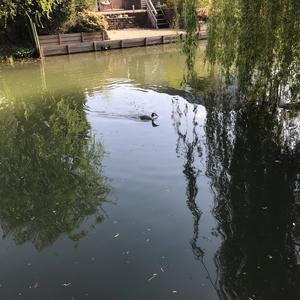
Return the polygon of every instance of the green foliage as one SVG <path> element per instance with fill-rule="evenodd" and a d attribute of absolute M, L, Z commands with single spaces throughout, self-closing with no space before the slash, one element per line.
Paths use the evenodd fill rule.
<path fill-rule="evenodd" d="M 55 6 L 50 14 L 50 18 L 44 17 L 42 20 L 43 27 L 39 27 L 39 32 L 43 34 L 52 34 L 61 31 L 64 26 L 65 23 L 70 20 L 74 14 L 76 14 L 74 7 L 73 0 L 65 0 L 60 3 L 56 5 Z"/>
<path fill-rule="evenodd" d="M 201 8 L 209 6 L 210 2 L 210 0 L 197 0 L 197 8 Z"/>
<path fill-rule="evenodd" d="M 68 31 L 75 32 L 90 32 L 99 31 L 105 29 L 107 29 L 108 25 L 108 24 L 104 16 L 99 13 L 85 10 L 81 12 L 78 12 L 76 16 L 69 25 L 69 27 Z"/>
<path fill-rule="evenodd" d="M 244 0 L 235 1 L 228 0 L 212 0 L 210 7 L 208 33 L 208 40 L 206 52 L 207 60 L 212 64 L 217 64 L 221 66 L 228 84 L 234 79 L 241 99 L 267 102 L 272 107 L 282 101 L 300 101 L 300 89 L 299 85 L 300 63 L 300 1 L 278 0 L 252 1 Z M 193 67 L 195 60 L 195 44 L 191 43 L 197 20 L 194 15 L 195 1 L 185 1 L 186 7 L 185 11 L 188 39 L 185 45 L 184 52 L 187 58 L 186 63 L 189 72 L 193 72 Z"/>
<path fill-rule="evenodd" d="M 18 59 L 31 58 L 35 55 L 35 49 L 33 48 L 13 48 L 12 51 L 12 55 L 13 57 Z"/>
<path fill-rule="evenodd" d="M 209 37 L 207 49 L 207 57 L 210 62 L 220 64 L 228 78 L 232 74 L 237 74 L 239 90 L 246 95 L 250 92 L 255 92 L 255 98 L 259 97 L 262 102 L 271 98 L 273 103 L 277 103 L 281 100 L 288 100 L 296 101 L 300 100 L 299 87 L 297 76 L 300 70 L 300 35 L 299 31 L 300 25 L 300 1 L 287 1 L 271 0 L 259 2 L 239 1 L 216 1 L 212 2 L 209 30 Z"/>
<path fill-rule="evenodd" d="M 194 69 L 197 47 L 198 49 L 198 19 L 196 10 L 197 6 L 197 0 L 185 0 L 183 7 L 184 8 L 183 12 L 186 32 L 186 39 L 183 43 L 182 50 L 186 57 L 186 62 L 187 72 L 185 80 L 188 81 L 193 78 L 195 73 Z"/>
<path fill-rule="evenodd" d="M 5 21 L 5 22 L 10 19 L 12 20 L 18 16 L 18 15 L 23 16 L 27 16 L 33 18 L 38 19 L 42 16 L 49 16 L 52 10 L 55 5 L 60 3 L 63 0 L 39 0 L 41 1 L 33 0 L 25 0 L 21 1 L 15 0 L 2 0 L 0 4 L 0 20 Z"/>
<path fill-rule="evenodd" d="M 164 8 L 175 8 L 178 4 L 179 1 L 177 0 L 165 0 L 161 6 Z"/>
<path fill-rule="evenodd" d="M 75 11 L 80 12 L 80 11 L 89 10 L 95 10 L 95 1 L 93 0 L 72 0 Z"/>

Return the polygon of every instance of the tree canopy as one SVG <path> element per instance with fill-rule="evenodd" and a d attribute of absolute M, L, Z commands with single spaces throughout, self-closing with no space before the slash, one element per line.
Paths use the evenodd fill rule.
<path fill-rule="evenodd" d="M 62 2 L 62 0 L 25 0 L 21 1 L 15 0 L 2 0 L 0 4 L 0 18 L 6 22 L 8 19 L 13 20 L 17 15 L 21 15 L 25 16 L 26 15 L 32 17 L 39 18 L 44 15 L 49 16 L 54 6 Z"/>

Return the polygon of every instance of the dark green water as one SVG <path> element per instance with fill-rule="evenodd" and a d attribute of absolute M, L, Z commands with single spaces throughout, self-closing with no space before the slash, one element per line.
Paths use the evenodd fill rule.
<path fill-rule="evenodd" d="M 299 114 L 282 111 L 271 114 L 257 105 L 250 105 L 243 109 L 234 109 L 233 97 L 224 102 L 227 94 L 219 86 L 218 70 L 208 70 L 201 63 L 204 44 L 198 53 L 199 91 L 195 94 L 179 87 L 183 77 L 184 59 L 174 46 L 156 47 L 48 58 L 44 62 L 0 66 L 0 221 L 2 238 L 0 242 L 0 299 L 110 299 L 131 300 L 150 299 L 271 299 L 300 299 L 300 175 Z M 156 126 L 138 120 L 138 115 L 155 111 L 159 116 Z"/>

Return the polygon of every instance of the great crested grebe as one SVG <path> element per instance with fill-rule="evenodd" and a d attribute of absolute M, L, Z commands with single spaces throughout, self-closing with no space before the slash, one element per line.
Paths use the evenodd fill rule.
<path fill-rule="evenodd" d="M 150 115 L 152 116 L 144 115 L 139 116 L 140 120 L 147 121 L 153 121 L 158 118 L 158 115 L 154 112 Z"/>

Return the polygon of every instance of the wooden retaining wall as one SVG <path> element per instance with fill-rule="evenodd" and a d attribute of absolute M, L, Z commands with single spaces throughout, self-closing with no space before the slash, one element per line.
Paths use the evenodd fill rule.
<path fill-rule="evenodd" d="M 87 52 L 99 51 L 115 49 L 121 49 L 126 48 L 147 46 L 173 43 L 179 40 L 177 38 L 184 39 L 186 34 L 180 34 L 179 37 L 176 33 L 171 35 L 155 36 L 152 37 L 138 38 L 119 40 L 97 40 L 72 43 L 51 44 L 41 44 L 41 51 L 43 56 L 48 56 L 69 54 Z M 199 39 L 206 39 L 206 35 L 199 34 Z"/>
<path fill-rule="evenodd" d="M 66 44 L 70 44 L 87 42 L 98 41 L 107 40 L 108 38 L 107 32 L 104 30 L 102 31 L 96 32 L 92 32 L 70 33 L 66 34 L 46 35 L 40 35 L 39 38 L 40 45 L 46 47 L 59 45 Z"/>

